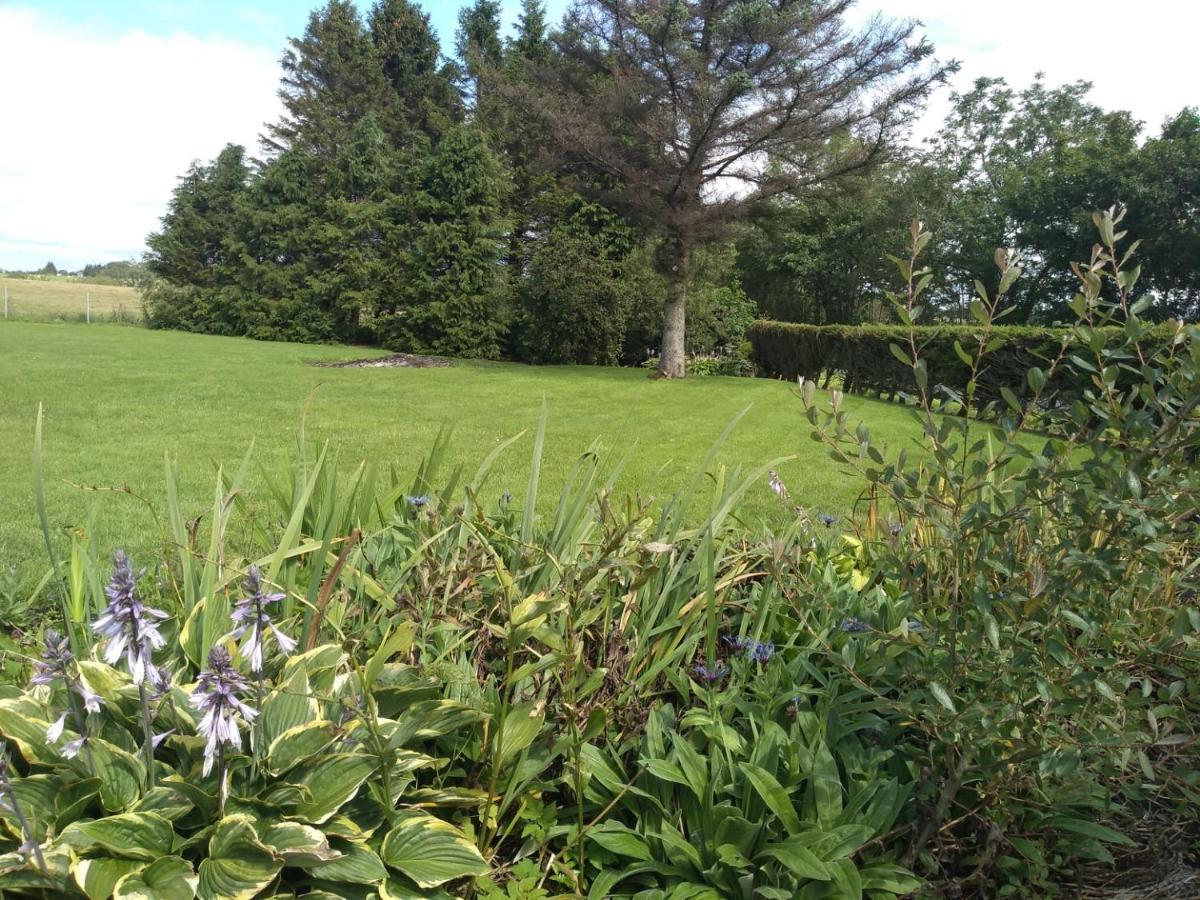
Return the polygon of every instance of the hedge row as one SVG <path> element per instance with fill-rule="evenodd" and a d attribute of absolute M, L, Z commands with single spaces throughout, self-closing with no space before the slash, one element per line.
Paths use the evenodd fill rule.
<path fill-rule="evenodd" d="M 822 326 L 760 320 L 752 323 L 747 332 L 756 366 L 762 374 L 794 380 L 798 377 L 827 382 L 840 375 L 843 391 L 894 397 L 899 393 L 916 391 L 912 371 L 891 352 L 894 343 L 908 352 L 910 330 L 900 325 Z M 977 398 L 985 401 L 999 397 L 999 387 L 1006 386 L 1021 394 L 1026 386 L 1026 372 L 1033 367 L 1045 368 L 1058 354 L 1069 329 L 1022 326 L 999 326 L 992 328 L 993 347 L 977 382 Z M 917 330 L 921 357 L 926 361 L 930 387 L 944 386 L 960 393 L 965 390 L 970 371 L 955 349 L 956 342 L 972 353 L 977 345 L 978 328 L 970 325 L 920 326 Z M 1091 380 L 1087 372 L 1074 367 L 1058 376 L 1051 389 L 1061 399 L 1078 394 Z"/>

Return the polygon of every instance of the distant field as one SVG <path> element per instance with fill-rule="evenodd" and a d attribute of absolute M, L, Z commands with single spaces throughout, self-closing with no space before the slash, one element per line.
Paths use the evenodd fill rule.
<path fill-rule="evenodd" d="M 85 526 L 92 503 L 101 501 L 96 537 L 102 547 L 125 546 L 143 556 L 154 548 L 158 533 L 145 507 L 133 497 L 90 488 L 125 488 L 163 508 L 163 454 L 178 460 L 182 501 L 189 519 L 208 510 L 217 466 L 235 470 L 253 441 L 255 458 L 247 486 L 252 497 L 263 491 L 266 478 L 286 472 L 296 453 L 302 413 L 307 409 L 305 433 L 312 442 L 329 441 L 341 467 L 348 470 L 363 458 L 413 474 L 442 426 L 454 427 L 448 462 L 465 464 L 469 473 L 502 441 L 523 431 L 526 436 L 498 458 L 485 498 L 492 503 L 507 489 L 520 496 L 529 474 L 533 439 L 544 397 L 549 413 L 542 478 L 551 505 L 575 461 L 595 441 L 615 459 L 629 455 L 615 490 L 661 500 L 677 490 L 702 463 L 709 448 L 739 411 L 751 407 L 718 457 L 718 462 L 748 470 L 791 455 L 778 469 L 796 504 L 845 516 L 864 486 L 844 473 L 811 438 L 800 404 L 790 385 L 765 379 L 701 378 L 678 382 L 652 381 L 643 370 L 461 363 L 451 368 L 320 368 L 304 361 L 357 358 L 372 352 L 348 347 L 272 343 L 105 325 L 76 326 L 0 321 L 0 510 L 0 574 L 11 565 L 27 576 L 44 571 L 44 551 L 32 499 L 30 458 L 38 403 L 44 404 L 48 515 L 55 533 Z M 894 449 L 910 446 L 919 433 L 904 408 L 881 402 L 847 397 L 851 416 L 869 418 L 874 436 Z M 747 521 L 780 520 L 786 512 L 763 478 L 738 509 Z"/>
<path fill-rule="evenodd" d="M 51 277 L 44 279 L 25 279 L 0 276 L 0 316 L 3 315 L 2 294 L 6 287 L 8 294 L 8 317 L 13 320 L 36 321 L 84 321 L 86 317 L 86 297 L 90 294 L 91 322 L 137 321 L 141 319 L 142 309 L 140 293 L 132 287 L 93 283 L 64 277 Z"/>

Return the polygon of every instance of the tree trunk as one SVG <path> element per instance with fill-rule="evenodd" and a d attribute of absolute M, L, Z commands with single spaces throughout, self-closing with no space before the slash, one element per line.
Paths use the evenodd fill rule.
<path fill-rule="evenodd" d="M 679 241 L 673 248 L 673 259 L 667 272 L 667 294 L 664 305 L 664 318 L 660 359 L 657 375 L 662 378 L 683 378 L 686 374 L 686 322 L 687 288 L 690 263 L 690 247 Z"/>

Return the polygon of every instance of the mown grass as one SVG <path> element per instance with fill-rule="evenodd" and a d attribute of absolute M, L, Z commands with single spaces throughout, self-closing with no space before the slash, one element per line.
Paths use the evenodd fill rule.
<path fill-rule="evenodd" d="M 95 283 L 67 277 L 53 277 L 32 279 L 0 277 L 0 296 L 5 288 L 8 293 L 8 311 L 10 320 L 84 322 L 87 314 L 86 296 L 90 294 L 92 323 L 141 320 L 142 304 L 139 292 L 134 287 Z M 3 316 L 3 303 L 0 299 L 0 316 Z"/>
<path fill-rule="evenodd" d="M 525 485 L 543 398 L 549 413 L 542 473 L 545 503 L 551 504 L 577 458 L 595 442 L 615 463 L 628 454 L 615 491 L 663 501 L 701 466 L 709 449 L 736 415 L 750 407 L 717 457 L 717 462 L 749 470 L 781 457 L 795 456 L 778 467 L 796 505 L 843 515 L 851 512 L 862 483 L 843 474 L 814 441 L 790 385 L 766 380 L 710 378 L 673 382 L 651 381 L 642 370 L 465 363 L 444 369 L 320 368 L 304 363 L 374 355 L 373 351 L 340 347 L 271 343 L 102 325 L 86 327 L 0 321 L 0 380 L 5 386 L 0 422 L 0 567 L 17 566 L 25 579 L 43 572 L 45 557 L 31 489 L 31 452 L 38 404 L 44 407 L 46 493 L 51 529 L 85 528 L 93 502 L 102 503 L 95 532 L 101 546 L 150 551 L 158 536 L 145 503 L 109 489 L 125 489 L 163 508 L 165 454 L 177 461 L 184 512 L 199 517 L 211 507 L 216 470 L 235 470 L 253 442 L 253 462 L 246 489 L 263 496 L 267 479 L 287 472 L 297 456 L 301 427 L 309 448 L 327 441 L 343 471 L 366 459 L 410 475 L 444 426 L 454 429 L 447 460 L 474 469 L 499 443 L 523 431 L 527 434 L 499 457 L 481 500 L 493 503 L 510 486 Z M 917 435 L 912 421 L 902 408 L 878 402 L 848 397 L 851 416 L 867 418 L 878 439 L 896 449 Z M 789 514 L 763 481 L 738 509 L 750 521 L 776 521 Z"/>

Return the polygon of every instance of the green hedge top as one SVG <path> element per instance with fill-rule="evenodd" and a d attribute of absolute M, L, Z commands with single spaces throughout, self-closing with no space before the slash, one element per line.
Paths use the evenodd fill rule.
<path fill-rule="evenodd" d="M 910 329 L 899 325 L 812 325 L 761 320 L 752 323 L 747 332 L 756 364 L 761 374 L 793 380 L 800 376 L 812 380 L 841 375 L 844 391 L 892 396 L 916 390 L 911 369 L 896 357 L 889 347 L 895 343 L 908 352 Z M 1026 373 L 1033 367 L 1045 368 L 1071 334 L 1071 328 L 1045 328 L 1030 326 L 994 326 L 989 330 L 992 346 L 978 380 L 977 397 L 984 400 L 997 398 L 1002 385 L 1021 393 L 1026 384 Z M 979 327 L 970 325 L 937 325 L 916 327 L 920 356 L 926 361 L 931 389 L 941 385 L 957 392 L 964 392 L 970 371 L 954 346 L 956 342 L 972 354 L 977 346 Z M 1091 381 L 1087 371 L 1061 371 L 1053 386 L 1057 393 L 1073 396 Z M 1096 329 L 1099 337 L 1116 336 L 1118 328 Z M 1170 329 L 1163 328 L 1164 341 Z"/>

